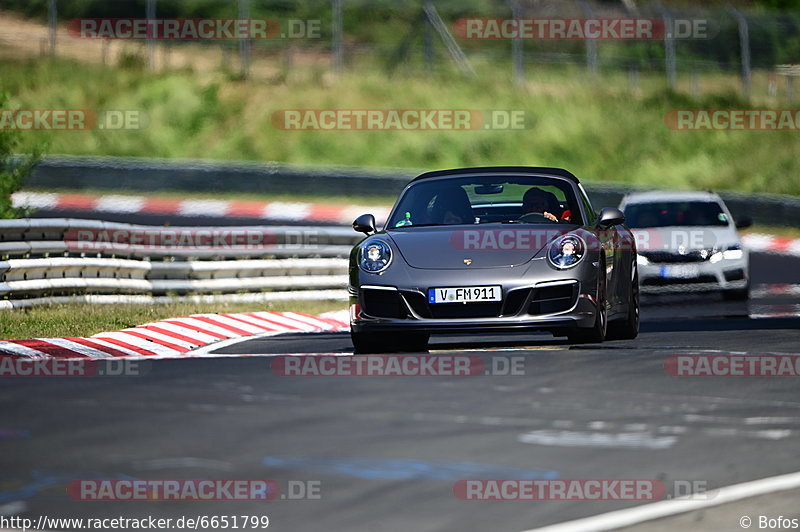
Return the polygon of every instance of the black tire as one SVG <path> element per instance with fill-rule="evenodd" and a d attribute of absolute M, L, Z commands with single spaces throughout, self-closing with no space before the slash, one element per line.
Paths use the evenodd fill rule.
<path fill-rule="evenodd" d="M 394 341 L 397 347 L 396 352 L 428 352 L 428 342 L 430 337 L 430 333 L 403 333 L 405 334 L 398 335 Z"/>
<path fill-rule="evenodd" d="M 606 297 L 606 290 L 605 275 L 598 274 L 598 284 L 596 302 L 597 311 L 595 321 L 593 326 L 589 328 L 575 328 L 568 332 L 568 341 L 575 344 L 592 343 L 601 343 L 605 340 L 608 324 L 607 320 Z M 602 261 L 598 272 L 605 272 L 605 267 Z"/>
<path fill-rule="evenodd" d="M 634 277 L 633 277 L 630 297 L 628 303 L 628 313 L 625 319 L 613 321 L 608 324 L 606 339 L 611 340 L 622 340 L 635 339 L 638 335 L 640 323 L 639 283 L 638 274 L 638 270 L 634 263 Z"/>
<path fill-rule="evenodd" d="M 382 352 L 378 349 L 386 343 L 380 341 L 380 335 L 375 333 L 363 332 L 357 332 L 351 331 L 351 339 L 354 349 L 355 354 L 377 353 Z"/>
<path fill-rule="evenodd" d="M 351 332 L 351 338 L 354 348 L 354 354 L 373 354 L 399 352 L 422 352 L 427 351 L 427 346 L 429 338 L 429 333 L 406 333 L 400 334 L 394 333 L 355 332 Z"/>

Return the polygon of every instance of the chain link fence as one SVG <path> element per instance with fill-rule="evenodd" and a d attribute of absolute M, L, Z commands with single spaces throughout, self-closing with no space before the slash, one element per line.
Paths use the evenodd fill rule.
<path fill-rule="evenodd" d="M 558 69 L 587 83 L 611 75 L 623 77 L 634 90 L 646 79 L 696 95 L 709 92 L 738 91 L 745 99 L 753 95 L 794 99 L 794 79 L 800 71 L 800 11 L 753 10 L 724 5 L 713 7 L 657 3 L 526 0 L 497 1 L 485 0 L 421 0 L 401 3 L 382 0 L 107 0 L 0 0 L 0 57 L 58 56 L 99 63 L 141 67 L 156 71 L 187 68 L 200 72 L 224 71 L 243 78 L 272 79 L 301 70 L 319 73 L 375 71 L 398 75 L 437 75 L 451 70 L 466 77 L 505 74 L 517 82 L 536 81 L 549 69 Z M 269 38 L 235 39 L 113 38 L 82 38 L 78 28 L 84 19 L 269 19 L 273 31 Z M 472 38 L 463 31 L 471 22 L 508 24 L 510 20 L 558 21 L 651 20 L 658 30 L 647 39 L 615 39 L 613 34 L 587 39 L 577 36 L 516 38 L 506 35 Z"/>

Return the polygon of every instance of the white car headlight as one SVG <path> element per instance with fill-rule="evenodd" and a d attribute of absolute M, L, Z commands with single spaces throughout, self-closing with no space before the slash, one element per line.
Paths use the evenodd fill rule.
<path fill-rule="evenodd" d="M 548 252 L 548 259 L 551 265 L 558 269 L 565 269 L 573 267 L 579 263 L 583 258 L 587 247 L 581 238 L 573 234 L 568 234 L 557 239 L 552 243 Z"/>
<path fill-rule="evenodd" d="M 392 256 L 391 248 L 384 242 L 380 240 L 373 240 L 362 245 L 359 262 L 361 269 L 370 273 L 379 273 L 385 270 L 391 262 Z"/>
<path fill-rule="evenodd" d="M 733 260 L 742 259 L 744 255 L 741 244 L 737 243 L 729 246 L 723 251 L 717 251 L 711 256 L 710 261 L 712 263 L 716 263 L 724 259 L 727 260 Z"/>
<path fill-rule="evenodd" d="M 742 249 L 741 244 L 737 243 L 728 247 L 723 253 L 723 258 L 725 259 L 732 260 L 739 259 L 743 258 L 744 254 Z"/>

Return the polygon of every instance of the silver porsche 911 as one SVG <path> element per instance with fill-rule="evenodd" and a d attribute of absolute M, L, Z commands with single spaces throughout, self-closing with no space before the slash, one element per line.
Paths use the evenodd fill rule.
<path fill-rule="evenodd" d="M 535 167 L 481 167 L 430 172 L 420 175 L 405 187 L 381 231 L 377 231 L 374 216 L 365 213 L 353 223 L 354 229 L 367 235 L 351 252 L 349 274 L 351 334 L 356 353 L 425 350 L 431 333 L 483 333 L 532 330 L 547 331 L 576 343 L 636 338 L 639 327 L 639 298 L 635 240 L 618 208 L 605 208 L 597 215 L 577 177 L 564 169 Z"/>

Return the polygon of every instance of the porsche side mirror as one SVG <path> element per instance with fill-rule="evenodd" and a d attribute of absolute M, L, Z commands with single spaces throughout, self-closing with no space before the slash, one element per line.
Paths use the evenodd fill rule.
<path fill-rule="evenodd" d="M 375 217 L 371 214 L 363 214 L 355 219 L 352 225 L 353 229 L 357 232 L 360 232 L 368 235 L 376 232 L 376 224 Z"/>
<path fill-rule="evenodd" d="M 753 221 L 750 217 L 746 216 L 739 217 L 736 221 L 735 225 L 737 229 L 743 229 L 752 226 L 753 222 Z"/>
<path fill-rule="evenodd" d="M 608 228 L 617 225 L 623 224 L 625 220 L 624 214 L 618 208 L 603 208 L 598 219 L 597 226 L 601 228 Z"/>

